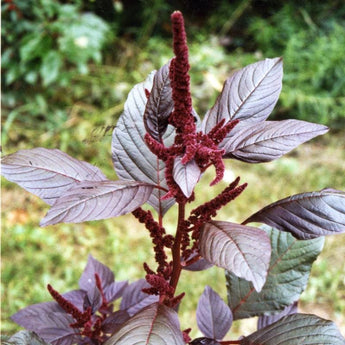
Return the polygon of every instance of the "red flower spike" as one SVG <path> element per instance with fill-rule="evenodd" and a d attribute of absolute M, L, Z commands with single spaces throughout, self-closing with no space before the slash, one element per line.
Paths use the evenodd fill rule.
<path fill-rule="evenodd" d="M 189 335 L 190 331 L 191 333 L 191 328 L 189 328 L 187 329 L 182 331 L 184 342 L 187 344 L 192 340 L 190 336 Z"/>

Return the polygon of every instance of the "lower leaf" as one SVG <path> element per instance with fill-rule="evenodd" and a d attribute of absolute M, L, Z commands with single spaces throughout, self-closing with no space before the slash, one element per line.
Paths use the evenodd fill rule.
<path fill-rule="evenodd" d="M 303 314 L 294 314 L 285 317 L 274 323 L 252 334 L 241 341 L 240 345 L 301 345 L 318 344 L 341 345 L 345 345 L 345 340 L 336 326 L 332 321 L 322 319 L 315 315 Z"/>

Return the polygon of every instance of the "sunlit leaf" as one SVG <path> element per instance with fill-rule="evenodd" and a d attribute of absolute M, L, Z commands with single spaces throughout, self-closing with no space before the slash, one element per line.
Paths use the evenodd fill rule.
<path fill-rule="evenodd" d="M 153 85 L 149 97 L 147 101 L 145 110 L 144 115 L 144 124 L 147 131 L 153 138 L 160 142 L 168 126 L 168 118 L 172 111 L 174 107 L 172 96 L 172 90 L 170 84 L 169 72 L 170 62 L 159 69 L 155 74 L 153 80 Z"/>
<path fill-rule="evenodd" d="M 135 315 L 124 324 L 121 327 L 111 338 L 104 343 L 104 345 L 127 345 L 131 344 L 160 345 L 185 345 L 179 323 L 177 313 L 172 309 L 158 303 L 153 303 Z"/>
<path fill-rule="evenodd" d="M 1 342 L 2 345 L 50 345 L 47 343 L 36 334 L 34 332 L 26 331 L 20 331 L 10 337 L 10 339 Z"/>
<path fill-rule="evenodd" d="M 200 330 L 206 337 L 213 339 L 221 340 L 226 334 L 230 328 L 232 324 L 232 314 L 230 309 L 215 291 L 214 291 L 208 286 L 206 286 L 204 291 L 199 300 L 196 313 L 197 323 Z"/>
<path fill-rule="evenodd" d="M 228 294 L 228 302 L 233 314 L 234 320 L 256 316 L 267 315 L 271 315 L 276 313 L 299 299 L 300 296 L 306 287 L 312 265 L 323 248 L 324 238 L 300 241 L 295 238 L 289 233 L 266 227 L 265 229 L 271 240 L 272 253 L 266 281 L 261 292 L 257 292 L 252 283 L 238 277 L 234 274 L 230 272 L 226 272 L 226 279 Z"/>
<path fill-rule="evenodd" d="M 75 188 L 68 190 L 64 195 L 58 199 L 41 222 L 41 226 L 45 226 L 62 222 L 69 223 L 74 223 L 93 220 L 105 219 L 122 215 L 131 212 L 146 202 L 152 192 L 153 186 L 140 182 L 117 180 L 119 181 L 82 182 Z"/>
<path fill-rule="evenodd" d="M 241 340 L 240 345 L 303 345 L 318 344 L 341 345 L 345 345 L 345 340 L 337 328 L 335 324 L 331 321 L 320 318 L 314 315 L 302 314 L 296 314 L 287 316 L 272 324 L 260 330 Z"/>
<path fill-rule="evenodd" d="M 28 191 L 38 196 L 44 201 L 50 205 L 54 203 L 56 199 L 64 195 L 66 191 L 84 181 L 103 181 L 107 179 L 98 168 L 86 162 L 78 160 L 57 149 L 34 148 L 29 150 L 20 150 L 12 154 L 3 157 L 1 161 L 1 174 L 8 180 L 17 184 Z"/>
<path fill-rule="evenodd" d="M 269 238 L 264 230 L 258 228 L 250 227 L 228 222 L 216 221 L 212 221 L 204 225 L 201 231 L 199 246 L 200 254 L 208 261 L 218 266 L 226 269 L 232 272 L 236 275 L 249 281 L 253 282 L 254 286 L 257 291 L 261 290 L 265 282 L 270 259 L 270 252 L 271 250 Z"/>
<path fill-rule="evenodd" d="M 112 144 L 112 156 L 115 170 L 120 179 L 148 182 L 168 189 L 165 179 L 165 164 L 152 153 L 146 145 L 144 138 L 146 131 L 143 118 L 147 101 L 144 89 L 151 90 L 154 76 L 152 72 L 148 77 L 145 82 L 135 85 L 129 94 L 124 107 L 124 111 L 118 121 L 113 133 Z M 159 189 L 154 189 L 147 202 L 151 205 L 159 212 L 163 214 L 175 203 L 175 199 L 161 200 L 161 197 L 167 193 Z M 174 136 L 174 128 L 170 125 L 163 136 L 163 140 L 168 147 L 172 144 Z"/>
<path fill-rule="evenodd" d="M 278 158 L 290 151 L 299 145 L 319 135 L 326 133 L 329 129 L 325 126 L 298 120 L 287 120 L 283 121 L 267 121 L 249 126 L 244 128 L 233 136 L 226 142 L 224 142 L 225 158 L 235 158 L 246 162 L 253 163 L 268 162 Z"/>
<path fill-rule="evenodd" d="M 292 233 L 297 239 L 309 239 L 317 237 L 345 232 L 345 192 L 332 189 L 326 189 L 316 192 L 303 193 L 291 196 L 270 204 L 248 218 L 243 224 L 254 222 L 259 222 L 267 224 L 276 228 L 282 231 L 286 231 Z"/>
<path fill-rule="evenodd" d="M 182 191 L 187 198 L 190 197 L 194 190 L 194 188 L 199 180 L 201 175 L 200 169 L 194 159 L 185 164 L 181 163 L 182 158 L 183 157 L 179 156 L 174 159 L 173 176 L 175 181 L 179 186 Z"/>
<path fill-rule="evenodd" d="M 203 121 L 202 127 L 204 132 L 208 133 L 213 127 L 223 119 L 227 121 L 237 119 L 241 122 L 232 130 L 230 135 L 234 134 L 243 126 L 264 121 L 269 116 L 277 101 L 282 87 L 282 78 L 283 74 L 281 57 L 280 58 L 268 59 L 251 64 L 236 72 L 232 76 L 226 80 L 222 91 L 215 104 L 207 113 Z"/>

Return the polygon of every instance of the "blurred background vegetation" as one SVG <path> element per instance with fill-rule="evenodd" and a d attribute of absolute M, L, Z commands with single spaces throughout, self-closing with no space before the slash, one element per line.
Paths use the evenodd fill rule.
<path fill-rule="evenodd" d="M 190 49 L 191 77 L 194 106 L 201 116 L 212 105 L 226 79 L 234 70 L 267 57 L 283 56 L 284 60 L 284 74 L 283 89 L 277 107 L 270 119 L 296 118 L 328 125 L 331 129 L 329 134 L 304 145 L 276 162 L 253 166 L 229 161 L 228 179 L 238 175 L 250 184 L 247 191 L 219 215 L 219 219 L 242 220 L 262 206 L 291 194 L 331 187 L 345 190 L 345 6 L 343 0 L 317 1 L 290 0 L 282 2 L 267 0 L 208 1 L 164 0 L 123 1 L 117 0 L 3 0 L 2 7 L 2 150 L 5 155 L 20 149 L 41 146 L 60 149 L 75 157 L 99 166 L 110 178 L 114 179 L 110 152 L 111 134 L 130 89 L 145 78 L 150 71 L 158 68 L 172 57 L 170 23 L 170 13 L 177 8 L 184 13 Z M 119 280 L 142 278 L 141 262 L 152 262 L 151 244 L 145 230 L 129 215 L 113 220 L 72 225 L 65 224 L 42 229 L 37 226 L 47 207 L 39 200 L 2 179 L 2 332 L 13 332 L 18 328 L 8 319 L 10 315 L 27 305 L 50 299 L 44 287 L 48 282 L 61 292 L 77 288 L 77 281 L 90 253 L 113 269 Z M 302 296 L 302 310 L 335 320 L 345 333 L 345 240 L 343 235 L 328 238 L 324 251 L 314 266 L 308 289 Z M 185 273 L 181 280 L 181 290 L 187 290 L 187 296 L 181 306 L 182 328 L 193 327 L 193 335 L 197 335 L 194 312 L 198 298 L 207 282 L 225 298 L 225 282 L 222 270 L 213 268 L 201 273 Z M 237 323 L 232 336 L 251 331 L 255 325 L 250 323 Z M 205 201 L 225 186 L 221 184 L 207 195 L 199 192 L 199 200 Z M 173 232 L 175 223 L 173 210 L 166 215 L 169 230 Z M 205 174 L 200 189 L 212 180 L 211 174 Z"/>

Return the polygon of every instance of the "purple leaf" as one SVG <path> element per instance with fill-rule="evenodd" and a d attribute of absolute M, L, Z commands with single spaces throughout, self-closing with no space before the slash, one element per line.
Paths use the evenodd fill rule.
<path fill-rule="evenodd" d="M 221 344 L 217 341 L 216 340 L 204 337 L 194 339 L 194 340 L 188 344 L 192 345 L 219 345 Z"/>
<path fill-rule="evenodd" d="M 194 159 L 185 164 L 184 165 L 181 161 L 183 157 L 179 156 L 174 159 L 173 176 L 175 181 L 179 186 L 183 193 L 188 199 L 192 195 L 195 186 L 198 182 L 200 178 L 201 174 L 200 168 L 197 164 Z"/>
<path fill-rule="evenodd" d="M 301 294 L 306 287 L 312 265 L 322 250 L 324 242 L 324 237 L 308 240 L 298 240 L 289 233 L 280 231 L 266 226 L 265 229 L 271 240 L 271 259 L 265 284 L 260 293 L 256 291 L 251 283 L 243 279 L 239 278 L 230 272 L 226 272 L 226 279 L 229 305 L 232 311 L 234 320 L 277 313 L 287 306 L 299 299 Z"/>
<path fill-rule="evenodd" d="M 169 71 L 170 65 L 170 61 L 159 69 L 155 74 L 153 80 L 153 84 L 151 92 L 146 104 L 144 115 L 144 124 L 147 132 L 154 138 L 158 141 L 161 142 L 163 134 L 164 134 L 168 126 L 168 119 L 174 107 L 174 104 L 172 98 L 172 90 L 170 84 Z"/>
<path fill-rule="evenodd" d="M 199 247 L 200 253 L 206 260 L 218 266 L 226 269 L 232 272 L 239 277 L 243 278 L 252 282 L 257 291 L 261 290 L 265 282 L 270 259 L 271 252 L 270 239 L 264 230 L 258 228 L 250 227 L 228 222 L 216 221 L 206 223 L 201 230 Z"/>
<path fill-rule="evenodd" d="M 128 285 L 128 282 L 126 281 L 122 281 L 124 282 L 115 282 L 111 284 L 108 286 L 104 287 L 104 291 L 105 297 L 109 303 L 110 302 L 111 302 L 121 297 L 122 297 L 123 294 L 125 290 Z"/>
<path fill-rule="evenodd" d="M 11 338 L 5 341 L 1 341 L 1 344 L 6 345 L 51 345 L 47 343 L 35 333 L 27 331 L 20 331 L 11 336 Z"/>
<path fill-rule="evenodd" d="M 126 181 L 119 180 L 117 181 L 111 181 L 92 182 L 82 182 L 76 187 L 71 189 L 58 199 L 41 222 L 41 226 L 45 226 L 58 223 L 76 223 L 91 220 L 96 220 L 105 219 L 122 215 L 131 212 L 146 202 L 152 193 L 153 186 L 142 182 Z"/>
<path fill-rule="evenodd" d="M 151 287 L 146 281 L 145 279 L 141 279 L 129 285 L 127 289 L 125 290 L 121 301 L 120 308 L 121 310 L 125 310 L 132 316 L 145 307 L 159 300 L 158 296 L 150 295 L 141 291 L 145 288 Z"/>
<path fill-rule="evenodd" d="M 253 163 L 268 162 L 278 158 L 290 151 L 302 143 L 327 132 L 328 128 L 325 126 L 298 120 L 287 120 L 283 121 L 266 121 L 258 124 L 254 124 L 244 128 L 233 136 L 226 142 L 224 142 L 223 149 L 225 149 L 225 158 L 235 158 L 244 162 Z"/>
<path fill-rule="evenodd" d="M 254 222 L 261 222 L 274 227 L 282 231 L 286 231 L 292 233 L 297 239 L 309 239 L 327 235 L 345 232 L 345 193 L 334 189 L 325 189 L 318 192 L 311 192 L 294 195 L 270 204 L 248 218 L 243 224 Z"/>
<path fill-rule="evenodd" d="M 124 324 L 122 326 L 115 334 L 104 343 L 104 345 L 118 345 L 141 344 L 168 345 L 185 345 L 179 323 L 177 313 L 172 309 L 162 304 L 155 303 L 148 306 L 135 315 Z"/>
<path fill-rule="evenodd" d="M 160 186 L 164 188 L 168 189 L 165 179 L 165 164 L 152 153 L 146 145 L 144 138 L 146 131 L 144 124 L 143 117 L 147 101 L 144 89 L 151 90 L 154 76 L 152 72 L 148 77 L 145 82 L 135 85 L 129 94 L 124 107 L 124 112 L 119 119 L 113 133 L 112 144 L 112 156 L 115 170 L 119 178 L 124 180 L 141 181 Z M 175 203 L 175 199 L 161 200 L 161 197 L 167 193 L 159 189 L 154 189 L 147 202 L 154 207 L 156 211 L 163 214 Z M 163 136 L 163 140 L 168 147 L 173 143 L 174 135 L 174 128 L 170 125 Z"/>
<path fill-rule="evenodd" d="M 127 321 L 130 317 L 128 313 L 126 311 L 122 310 L 117 310 L 119 311 L 114 312 L 106 317 L 102 324 L 102 331 L 106 333 L 114 334 L 123 323 Z"/>
<path fill-rule="evenodd" d="M 200 330 L 206 337 L 213 339 L 222 340 L 230 328 L 232 324 L 232 314 L 230 309 L 215 291 L 214 291 L 207 285 L 205 289 L 199 300 L 196 313 L 197 323 Z"/>
<path fill-rule="evenodd" d="M 115 278 L 113 273 L 108 267 L 97 260 L 91 255 L 89 255 L 87 264 L 79 280 L 79 287 L 83 290 L 87 291 L 91 289 L 96 285 L 95 274 L 98 274 L 102 283 L 102 288 L 106 287 L 113 283 Z"/>
<path fill-rule="evenodd" d="M 283 317 L 288 315 L 295 314 L 298 312 L 298 302 L 294 302 L 288 306 L 283 309 L 282 311 L 277 314 L 260 316 L 258 319 L 258 327 L 257 325 L 258 330 L 268 326 L 269 325 L 279 320 Z"/>
<path fill-rule="evenodd" d="M 237 119 L 241 121 L 231 132 L 229 136 L 231 136 L 243 127 L 250 124 L 262 122 L 269 116 L 277 101 L 282 87 L 282 78 L 283 74 L 281 57 L 272 59 L 266 59 L 250 65 L 234 73 L 231 77 L 226 80 L 223 89 L 214 106 L 206 114 L 202 125 L 203 131 L 207 133 L 224 118 L 228 123 L 228 121 Z"/>
<path fill-rule="evenodd" d="M 195 262 L 187 266 L 186 267 L 185 263 L 191 260 L 196 256 L 199 256 L 199 252 L 195 251 L 187 258 L 182 258 L 184 265 L 183 263 L 182 267 L 184 270 L 193 271 L 200 271 L 205 270 L 213 266 L 214 265 L 208 262 L 208 261 L 201 257 Z"/>
<path fill-rule="evenodd" d="M 98 168 L 86 162 L 75 159 L 63 152 L 57 149 L 34 148 L 29 150 L 20 150 L 17 152 L 6 156 L 1 160 L 2 174 L 8 180 L 17 184 L 28 191 L 38 196 L 44 201 L 50 205 L 54 204 L 55 200 L 64 195 L 66 191 L 75 186 L 82 181 L 103 181 L 107 179 Z"/>
<path fill-rule="evenodd" d="M 240 345 L 296 345 L 319 344 L 345 345 L 345 340 L 333 322 L 318 317 L 314 315 L 302 314 L 294 314 L 285 317 L 274 323 L 260 330 L 241 340 Z"/>
<path fill-rule="evenodd" d="M 80 310 L 83 310 L 83 306 L 86 294 L 86 292 L 82 290 L 74 290 L 63 294 L 62 296 L 65 298 L 70 302 L 76 307 Z"/>
<path fill-rule="evenodd" d="M 98 286 L 92 286 L 94 287 L 88 289 L 85 297 L 83 306 L 83 310 L 87 310 L 90 306 L 91 307 L 91 311 L 93 315 L 101 306 L 102 304 L 102 296 L 100 290 L 96 287 Z"/>

